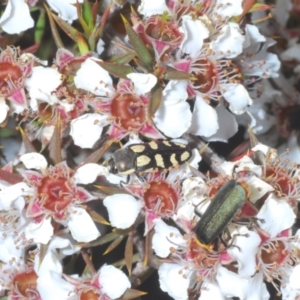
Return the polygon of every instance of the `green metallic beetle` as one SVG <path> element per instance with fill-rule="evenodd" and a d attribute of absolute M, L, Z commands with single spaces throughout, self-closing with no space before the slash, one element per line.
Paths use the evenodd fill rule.
<path fill-rule="evenodd" d="M 247 195 L 245 189 L 234 180 L 230 180 L 220 188 L 199 221 L 193 229 L 199 242 L 203 245 L 209 245 L 213 243 L 221 235 L 224 230 L 238 213 L 244 204 L 246 200 Z"/>

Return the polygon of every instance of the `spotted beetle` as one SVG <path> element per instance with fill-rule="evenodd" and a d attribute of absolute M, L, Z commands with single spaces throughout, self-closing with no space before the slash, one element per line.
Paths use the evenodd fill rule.
<path fill-rule="evenodd" d="M 133 173 L 148 173 L 150 172 L 173 168 L 183 164 L 185 162 L 192 156 L 192 151 L 190 147 L 182 143 L 165 140 L 161 141 L 152 141 L 148 143 L 134 144 L 122 149 L 117 150 L 108 161 L 107 166 L 112 174 L 129 175 Z"/>
<path fill-rule="evenodd" d="M 196 225 L 192 230 L 196 233 L 197 240 L 203 245 L 209 245 L 213 243 L 221 235 L 224 230 L 237 214 L 242 207 L 246 200 L 246 193 L 245 189 L 234 180 L 230 180 L 220 188 L 199 221 Z"/>

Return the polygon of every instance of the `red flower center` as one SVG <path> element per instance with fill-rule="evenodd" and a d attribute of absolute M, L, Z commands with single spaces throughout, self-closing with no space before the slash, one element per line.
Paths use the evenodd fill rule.
<path fill-rule="evenodd" d="M 96 300 L 100 299 L 100 294 L 92 290 L 90 290 L 82 292 L 79 299 L 82 300 Z"/>
<path fill-rule="evenodd" d="M 156 212 L 162 213 L 166 213 L 174 211 L 176 209 L 178 202 L 178 197 L 176 192 L 168 183 L 160 181 L 156 182 L 150 182 L 148 187 L 144 194 L 144 198 L 145 204 L 147 208 Z"/>
<path fill-rule="evenodd" d="M 21 82 L 22 75 L 22 71 L 21 70 L 18 66 L 13 64 L 9 62 L 0 62 L 0 92 L 2 95 L 9 96 L 14 92 L 19 85 L 18 86 L 18 81 Z"/>
<path fill-rule="evenodd" d="M 48 176 L 42 179 L 41 184 L 38 188 L 38 192 L 41 198 L 44 200 L 43 205 L 45 208 L 54 212 L 58 212 L 64 209 L 69 205 L 72 200 L 71 196 L 70 198 L 71 190 L 68 185 L 68 181 L 63 177 L 55 178 Z"/>
<path fill-rule="evenodd" d="M 140 128 L 142 124 L 146 121 L 146 111 L 144 103 L 137 97 L 133 95 L 129 94 L 123 94 L 117 96 L 112 100 L 111 107 L 111 113 L 116 119 L 117 124 L 129 131 L 134 129 L 136 130 Z"/>
<path fill-rule="evenodd" d="M 17 285 L 18 290 L 24 297 L 28 297 L 31 300 L 30 295 L 32 295 L 33 291 L 31 290 L 36 290 L 37 284 L 37 279 L 38 277 L 34 270 L 30 270 L 16 275 L 14 278 L 13 282 L 16 287 Z"/>
<path fill-rule="evenodd" d="M 289 252 L 285 250 L 285 246 L 283 242 L 279 241 L 275 242 L 273 242 L 271 247 L 268 247 L 268 249 L 263 249 L 261 253 L 261 258 L 263 262 L 267 265 L 271 264 L 280 265 L 284 262 L 287 257 L 288 253 Z"/>
<path fill-rule="evenodd" d="M 194 237 L 190 240 L 189 247 L 188 257 L 193 260 L 193 263 L 200 268 L 211 268 L 218 260 L 218 256 L 216 255 L 209 255 L 209 251 L 213 249 L 208 244 L 207 249 L 203 248 L 201 244 L 198 241 L 196 237 Z"/>
<path fill-rule="evenodd" d="M 206 59 L 202 59 L 195 62 L 195 65 L 199 65 L 201 70 L 201 73 L 200 71 L 192 72 L 192 75 L 196 78 L 193 82 L 193 84 L 195 88 L 196 89 L 202 93 L 206 93 L 210 91 L 217 83 L 218 78 L 217 75 L 217 71 L 213 63 Z"/>
<path fill-rule="evenodd" d="M 267 182 L 274 186 L 274 187 L 280 194 L 289 195 L 293 190 L 294 186 L 292 182 L 290 177 L 282 172 L 278 171 L 280 170 L 275 170 L 272 168 L 268 168 L 266 171 Z"/>

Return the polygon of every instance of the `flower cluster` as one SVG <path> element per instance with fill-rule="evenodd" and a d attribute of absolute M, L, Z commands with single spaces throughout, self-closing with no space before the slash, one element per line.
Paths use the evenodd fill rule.
<path fill-rule="evenodd" d="M 8 0 L 1 8 L 0 69 L 0 135 L 1 139 L 0 178 L 0 295 L 9 299 L 60 299 L 64 300 L 87 299 L 135 299 L 144 295 L 142 285 L 153 271 L 158 271 L 160 300 L 167 294 L 175 300 L 200 299 L 272 299 L 276 294 L 287 300 L 299 298 L 300 244 L 297 234 L 297 213 L 300 196 L 299 170 L 300 154 L 298 145 L 300 125 L 298 120 L 299 108 L 299 30 L 295 16 L 300 13 L 297 1 L 278 1 L 274 7 L 262 1 L 246 0 L 165 0 L 43 1 Z M 158 298 L 149 288 L 150 298 Z M 270 9 L 275 17 L 270 21 Z M 116 250 L 124 247 L 122 255 Z"/>

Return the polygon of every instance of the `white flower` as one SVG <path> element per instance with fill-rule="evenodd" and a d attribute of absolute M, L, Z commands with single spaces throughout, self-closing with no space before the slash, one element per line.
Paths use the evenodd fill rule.
<path fill-rule="evenodd" d="M 118 228 L 123 229 L 129 228 L 135 221 L 143 205 L 142 201 L 136 200 L 133 196 L 126 194 L 117 194 L 106 197 L 103 202 L 104 206 L 107 208 L 111 225 Z"/>
<path fill-rule="evenodd" d="M 230 17 L 241 15 L 243 11 L 242 2 L 244 1 L 240 0 L 229 1 L 227 0 L 217 0 L 215 4 L 214 5 L 214 9 L 217 14 L 217 17 L 221 16 L 222 18 L 227 19 L 232 18 Z"/>
<path fill-rule="evenodd" d="M 56 96 L 52 94 L 56 89 L 62 82 L 62 76 L 57 69 L 48 67 L 37 66 L 33 68 L 33 71 L 30 77 L 25 80 L 25 85 L 29 92 L 30 100 L 30 106 L 35 112 L 38 108 L 38 101 L 43 101 L 48 103 L 51 105 L 59 102 Z"/>
<path fill-rule="evenodd" d="M 150 92 L 157 82 L 157 77 L 151 74 L 131 73 L 129 74 L 127 74 L 126 77 L 130 79 L 133 82 L 134 86 L 135 93 L 138 95 L 142 95 L 147 93 Z"/>
<path fill-rule="evenodd" d="M 160 265 L 158 272 L 159 278 L 160 286 L 162 290 L 166 292 L 175 300 L 188 300 L 188 292 L 187 292 L 190 282 L 190 276 L 191 274 L 188 269 L 176 264 L 164 263 Z"/>
<path fill-rule="evenodd" d="M 34 25 L 34 20 L 32 19 L 28 5 L 25 0 L 9 0 L 5 9 L 5 10 L 0 19 L 0 26 L 2 30 L 10 34 L 20 34 L 21 32 L 33 27 Z"/>
<path fill-rule="evenodd" d="M 74 78 L 74 82 L 77 88 L 80 88 L 90 92 L 98 96 L 109 97 L 113 95 L 115 91 L 113 84 L 112 79 L 107 71 L 100 66 L 96 61 L 102 62 L 94 58 L 87 58 L 81 65 Z"/>
<path fill-rule="evenodd" d="M 37 223 L 32 220 L 29 223 L 25 228 L 24 232 L 27 239 L 35 241 L 37 243 L 47 244 L 50 240 L 53 235 L 54 230 L 52 225 L 51 222 L 51 218 L 45 218 L 41 220 L 43 221 Z"/>
<path fill-rule="evenodd" d="M 37 245 L 40 251 L 37 251 L 36 252 L 34 260 L 34 269 L 36 273 L 40 276 L 49 272 L 49 271 L 53 271 L 58 273 L 62 273 L 63 269 L 62 264 L 62 260 L 65 256 L 74 254 L 80 250 L 80 246 L 75 246 L 75 241 L 68 235 L 66 235 L 61 237 L 57 236 L 53 236 L 46 248 L 46 253 L 41 258 L 41 253 L 39 252 L 45 250 L 41 245 Z M 42 262 L 40 259 L 42 258 Z"/>
<path fill-rule="evenodd" d="M 253 25 L 247 24 L 245 28 L 245 33 L 246 37 L 245 42 L 243 46 L 243 52 L 241 56 L 240 62 L 242 67 L 243 73 L 248 76 L 258 76 L 261 78 L 278 77 L 278 73 L 280 66 L 280 62 L 277 55 L 271 53 L 267 51 L 268 48 L 275 44 L 275 41 L 260 34 L 258 28 Z"/>
<path fill-rule="evenodd" d="M 58 16 L 64 20 L 69 22 L 70 23 L 75 20 L 79 18 L 78 17 L 76 6 L 76 2 L 81 3 L 83 3 L 83 0 L 47 0 L 48 3 L 52 10 L 58 13 Z"/>
<path fill-rule="evenodd" d="M 261 242 L 261 238 L 256 232 L 248 230 L 246 226 L 242 226 L 238 228 L 230 232 L 230 233 L 233 238 L 235 246 L 229 248 L 228 251 L 238 262 L 238 274 L 245 278 L 249 278 L 255 274 L 257 270 L 256 267 L 257 267 L 256 256 Z"/>
<path fill-rule="evenodd" d="M 230 106 L 229 105 L 230 110 L 236 114 L 240 114 L 244 113 L 247 106 L 251 105 L 253 101 L 250 97 L 248 92 L 243 85 L 240 84 L 228 83 L 224 85 L 224 91 L 223 95 L 227 102 L 229 102 Z M 239 95 L 238 97 L 236 96 Z"/>
<path fill-rule="evenodd" d="M 168 225 L 160 219 L 156 219 L 155 221 L 154 219 L 155 227 L 155 234 L 153 235 L 152 242 L 152 247 L 157 255 L 160 257 L 165 258 L 169 256 L 171 252 L 171 248 L 176 249 L 181 245 L 185 245 L 187 243 L 186 242 L 177 228 Z"/>
<path fill-rule="evenodd" d="M 279 155 L 280 155 L 281 159 L 288 159 L 293 162 L 300 164 L 300 150 L 298 142 L 298 135 L 296 134 L 291 134 L 285 143 L 279 146 L 277 150 Z M 288 152 L 287 150 L 288 148 Z"/>
<path fill-rule="evenodd" d="M 25 229 L 25 234 L 28 239 L 32 238 L 38 242 L 47 243 L 53 234 L 53 228 L 51 224 L 51 220 L 52 212 L 50 207 L 44 206 L 47 201 L 57 201 L 57 196 L 53 189 L 55 185 L 62 188 L 62 185 L 53 178 L 53 173 L 58 170 L 65 175 L 60 177 L 61 180 L 66 180 L 64 184 L 68 184 L 70 195 L 73 194 L 74 198 L 67 199 L 67 207 L 65 207 L 65 217 L 61 219 L 59 213 L 56 220 L 68 225 L 74 239 L 80 242 L 88 242 L 97 238 L 100 234 L 95 224 L 86 210 L 80 207 L 80 204 L 95 198 L 82 188 L 75 185 L 92 183 L 96 179 L 98 175 L 108 175 L 107 169 L 96 164 L 88 164 L 78 168 L 72 177 L 69 176 L 69 170 L 67 166 L 64 162 L 53 167 L 47 168 L 47 161 L 39 153 L 29 153 L 22 156 L 20 159 L 26 166 L 41 171 L 41 174 L 33 171 L 21 171 L 25 178 L 34 174 L 36 181 L 42 185 L 42 178 L 46 178 L 48 181 L 52 181 L 53 186 L 46 183 L 45 189 L 52 189 L 53 195 L 54 199 L 45 198 L 43 203 L 40 202 L 40 197 L 44 197 L 39 192 L 35 181 L 30 187 L 24 183 L 18 183 L 7 188 L 2 191 L 2 200 L 0 195 L 0 200 L 7 205 L 21 195 L 31 197 L 31 201 L 28 207 L 28 214 L 32 216 L 38 214 L 42 216 L 41 220 L 38 222 L 31 221 Z M 52 175 L 48 175 L 52 172 Z"/>
<path fill-rule="evenodd" d="M 109 121 L 107 120 L 107 116 L 95 113 L 87 113 L 71 121 L 71 129 L 70 134 L 74 140 L 74 144 L 82 148 L 92 148 L 97 140 L 100 138 L 103 130 L 103 127 L 109 124 Z"/>
<path fill-rule="evenodd" d="M 77 169 L 75 174 L 74 175 L 75 182 L 78 184 L 88 184 L 94 182 L 97 178 L 97 177 L 101 175 L 108 176 L 109 174 L 108 169 L 100 165 L 93 163 L 87 163 Z"/>
<path fill-rule="evenodd" d="M 241 299 L 253 299 L 253 300 L 257 299 L 266 300 L 270 299 L 270 296 L 268 292 L 265 284 L 263 281 L 263 275 L 261 272 L 257 273 L 252 277 L 244 278 L 229 270 L 223 267 L 220 267 L 216 276 L 217 281 L 220 288 L 224 296 L 229 297 L 238 297 Z"/>
<path fill-rule="evenodd" d="M 197 93 L 194 108 L 191 127 L 189 128 L 188 132 L 193 134 L 195 135 L 199 135 L 205 137 L 209 137 L 214 134 L 216 133 L 219 128 L 218 119 L 217 114 L 215 109 L 208 104 L 207 103 L 203 98 L 200 93 Z"/>
<path fill-rule="evenodd" d="M 0 123 L 4 122 L 7 116 L 7 112 L 9 111 L 9 106 L 7 105 L 4 97 L 0 97 Z M 22 111 L 24 109 L 23 107 Z"/>
<path fill-rule="evenodd" d="M 138 12 L 146 17 L 150 17 L 150 16 L 158 14 L 162 14 L 165 12 L 169 12 L 169 8 L 167 6 L 165 2 L 165 0 L 155 0 L 157 1 L 149 0 L 142 0 L 141 3 L 138 8 Z"/>
<path fill-rule="evenodd" d="M 215 108 L 217 115 L 218 124 L 220 124 L 220 125 L 217 131 L 213 134 L 208 137 L 204 137 L 206 141 L 216 141 L 227 142 L 229 138 L 233 136 L 238 130 L 238 125 L 236 121 L 235 116 L 229 111 L 225 107 L 223 102 Z"/>
<path fill-rule="evenodd" d="M 64 280 L 61 276 L 61 274 L 54 271 L 44 272 L 41 276 L 38 277 L 37 282 L 37 289 L 40 293 L 41 299 L 46 300 L 51 300 L 55 299 L 66 300 L 70 299 L 70 297 L 75 296 L 75 287 L 70 283 Z"/>
<path fill-rule="evenodd" d="M 296 216 L 294 212 L 292 207 L 285 201 L 281 200 L 277 200 L 273 194 L 270 194 L 262 207 L 257 215 L 257 219 L 263 219 L 265 222 L 260 223 L 260 227 L 264 230 L 269 233 L 270 237 L 271 238 L 275 237 L 280 233 L 285 230 L 291 228 L 295 221 Z"/>
<path fill-rule="evenodd" d="M 33 153 L 28 153 L 21 156 L 20 159 L 20 160 L 24 165 L 27 169 L 45 170 L 46 169 L 48 164 L 44 156 L 38 153 L 31 152 Z"/>
<path fill-rule="evenodd" d="M 220 32 L 218 33 L 217 38 L 210 43 L 210 48 L 215 52 L 214 56 L 219 58 L 224 57 L 228 59 L 233 58 L 242 53 L 243 47 L 243 43 L 245 38 L 242 34 L 242 32 L 237 23 L 228 22 L 227 24 L 222 27 Z"/>
<path fill-rule="evenodd" d="M 170 80 L 166 86 L 163 91 L 163 96 L 161 101 L 160 106 L 154 116 L 154 122 L 158 129 L 162 131 L 166 135 L 172 138 L 177 138 L 183 135 L 187 131 L 191 124 L 192 116 L 189 104 L 186 101 L 188 95 L 186 90 L 188 82 L 184 80 L 178 81 L 174 80 Z"/>
<path fill-rule="evenodd" d="M 85 209 L 78 207 L 74 207 L 71 214 L 70 215 L 68 221 L 68 226 L 71 232 L 74 239 L 80 242 L 84 242 L 87 243 L 94 240 L 100 236 L 100 234 L 95 224 L 88 213 L 87 213 Z M 84 224 L 84 226 L 81 225 Z"/>
<path fill-rule="evenodd" d="M 125 274 L 122 271 L 111 265 L 104 265 L 99 271 L 99 283 L 101 287 L 101 289 L 106 295 L 112 299 L 116 299 L 122 296 L 128 287 L 129 289 L 131 285 L 129 280 Z"/>
<path fill-rule="evenodd" d="M 195 57 L 200 53 L 203 43 L 204 40 L 209 37 L 209 31 L 206 26 L 201 20 L 197 19 L 193 19 L 192 16 L 186 15 L 185 15 L 181 18 L 182 22 L 182 27 L 180 27 L 180 30 L 184 35 L 183 41 L 179 47 L 183 53 L 191 55 L 193 57 Z"/>

